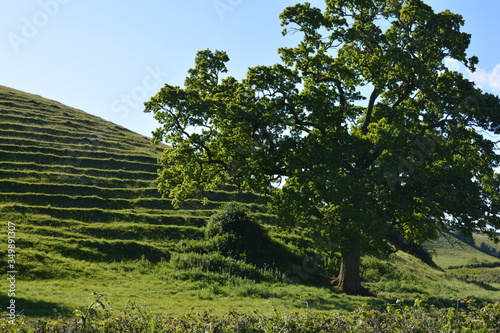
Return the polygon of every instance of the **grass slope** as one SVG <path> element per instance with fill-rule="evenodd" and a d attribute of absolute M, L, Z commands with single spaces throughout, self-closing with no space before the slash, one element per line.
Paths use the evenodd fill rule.
<path fill-rule="evenodd" d="M 466 281 L 478 284 L 482 284 L 487 289 L 495 289 L 487 285 L 492 283 L 496 284 L 500 284 L 500 243 L 496 244 L 486 236 L 481 234 L 474 234 L 472 238 L 463 237 L 459 234 L 449 232 L 442 235 L 435 241 L 427 243 L 426 247 L 434 253 L 434 262 L 448 272 L 457 276 Z"/>
<path fill-rule="evenodd" d="M 204 235 L 200 228 L 221 202 L 234 200 L 238 195 L 234 191 L 211 193 L 212 200 L 207 206 L 197 202 L 174 211 L 169 200 L 159 196 L 154 183 L 158 167 L 157 160 L 165 146 L 152 147 L 147 138 L 105 120 L 41 97 L 0 86 L 0 215 L 4 223 L 11 221 L 17 224 L 19 270 L 24 278 L 64 278 L 69 274 L 86 272 L 85 265 L 76 261 L 122 260 L 144 258 L 154 262 L 163 259 L 168 260 L 174 241 L 184 238 L 196 239 Z M 247 202 L 259 200 L 256 196 L 246 195 Z"/>
<path fill-rule="evenodd" d="M 0 86 L 0 219 L 5 227 L 8 221 L 16 223 L 16 268 L 19 272 L 16 295 L 19 308 L 30 317 L 54 315 L 54 311 L 69 315 L 74 309 L 84 309 L 93 299 L 92 292 L 101 292 L 119 309 L 125 308 L 128 301 L 147 304 L 152 311 L 159 313 L 182 313 L 188 309 L 214 308 L 221 313 L 230 308 L 245 310 L 255 308 L 270 314 L 274 308 L 282 310 L 304 310 L 308 309 L 352 311 L 365 302 L 381 308 L 398 298 L 423 297 L 433 304 L 450 304 L 463 297 L 476 297 L 487 302 L 500 298 L 500 285 L 493 281 L 479 282 L 449 270 L 435 269 L 402 252 L 385 259 L 363 258 L 364 281 L 380 297 L 362 298 L 336 294 L 325 288 L 303 285 L 273 267 L 257 266 L 246 260 L 245 253 L 225 256 L 216 253 L 221 240 L 204 238 L 204 227 L 207 220 L 224 202 L 243 202 L 259 220 L 268 222 L 272 220 L 266 212 L 263 199 L 251 193 L 238 193 L 228 186 L 216 192 L 205 193 L 209 200 L 207 204 L 197 200 L 174 211 L 169 199 L 160 197 L 155 187 L 157 160 L 164 147 L 152 147 L 147 138 L 99 118 L 41 97 Z M 285 248 L 304 260 L 291 266 L 292 277 L 305 279 L 320 271 L 313 260 L 306 260 L 310 250 L 297 247 L 297 242 L 308 243 L 295 235 L 280 233 L 268 224 L 276 251 L 265 255 L 271 257 Z M 5 279 L 0 296 L 0 313 L 10 302 L 2 290 L 8 290 Z M 1 255 L 0 266 L 6 267 L 7 256 Z"/>

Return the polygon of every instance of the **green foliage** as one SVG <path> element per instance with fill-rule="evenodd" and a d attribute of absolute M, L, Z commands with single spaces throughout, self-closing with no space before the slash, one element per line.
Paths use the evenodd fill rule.
<path fill-rule="evenodd" d="M 422 332 L 430 333 L 439 332 L 498 332 L 500 320 L 500 303 L 490 304 L 478 308 L 471 299 L 462 301 L 467 307 L 466 311 L 449 308 L 438 309 L 433 307 L 427 308 L 421 306 L 422 301 L 417 299 L 412 306 L 399 304 L 389 306 L 383 312 L 366 306 L 361 307 L 349 314 L 343 315 L 333 312 L 328 313 L 311 311 L 304 314 L 275 312 L 271 315 L 265 316 L 258 311 L 247 313 L 232 310 L 222 315 L 217 315 L 210 311 L 199 313 L 190 312 L 180 316 L 152 314 L 146 306 L 129 303 L 123 312 L 117 313 L 111 310 L 102 294 L 94 293 L 98 296 L 84 312 L 79 311 L 72 316 L 49 320 L 30 321 L 23 317 L 17 319 L 14 325 L 9 324 L 7 319 L 0 319 L 0 327 L 3 332 L 42 332 L 52 333 L 64 331 L 79 332 L 186 332 L 282 332 L 286 333 L 315 332 Z"/>
<path fill-rule="evenodd" d="M 268 238 L 266 231 L 262 226 L 249 216 L 249 212 L 242 206 L 235 204 L 227 204 L 221 208 L 221 211 L 212 216 L 208 222 L 206 228 L 206 236 L 208 239 L 217 235 L 229 234 L 246 241 L 254 240 L 258 244 L 259 240 Z"/>
<path fill-rule="evenodd" d="M 398 271 L 395 265 L 387 261 L 385 261 L 371 257 L 364 257 L 362 264 L 362 270 L 363 276 L 365 281 L 385 281 L 392 280 L 397 281 L 401 278 L 401 274 Z"/>
<path fill-rule="evenodd" d="M 206 237 L 211 243 L 215 250 L 226 256 L 229 256 L 255 264 L 260 267 L 274 267 L 285 270 L 294 264 L 299 263 L 302 259 L 292 249 L 274 239 L 269 236 L 267 231 L 251 216 L 249 211 L 242 206 L 233 203 L 224 205 L 220 211 L 212 216 L 207 224 L 205 233 Z"/>

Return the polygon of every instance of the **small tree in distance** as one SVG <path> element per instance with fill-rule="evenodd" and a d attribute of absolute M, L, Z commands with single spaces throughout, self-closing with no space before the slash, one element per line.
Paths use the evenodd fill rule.
<path fill-rule="evenodd" d="M 202 191 L 214 189 L 223 182 L 270 195 L 272 204 L 281 220 L 288 225 L 301 225 L 314 231 L 338 250 L 341 256 L 339 274 L 334 281 L 340 290 L 352 294 L 364 294 L 360 278 L 360 255 L 386 253 L 389 249 L 386 238 L 389 230 L 420 243 L 435 237 L 442 228 L 458 229 L 466 236 L 479 229 L 495 238 L 494 228 L 500 228 L 500 177 L 495 171 L 500 162 L 497 144 L 488 133 L 500 134 L 500 102 L 498 97 L 481 92 L 474 84 L 445 66 L 445 59 L 455 59 L 473 71 L 478 59 L 466 55 L 471 35 L 461 32 L 462 16 L 447 11 L 436 13 L 421 0 L 328 0 L 323 10 L 304 3 L 286 8 L 281 15 L 285 35 L 291 32 L 302 33 L 303 39 L 296 47 L 279 49 L 282 64 L 252 67 L 241 81 L 226 75 L 227 53 L 220 51 L 200 51 L 183 87 L 165 85 L 146 105 L 146 112 L 153 112 L 161 126 L 153 133 L 155 141 L 165 140 L 172 148 L 166 149 L 161 161 L 164 166 L 159 175 L 159 189 L 179 203 Z"/>

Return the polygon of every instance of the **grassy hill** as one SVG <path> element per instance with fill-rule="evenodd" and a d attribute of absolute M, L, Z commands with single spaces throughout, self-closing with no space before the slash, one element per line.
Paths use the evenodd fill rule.
<path fill-rule="evenodd" d="M 322 269 L 305 240 L 291 233 L 284 233 L 272 227 L 272 217 L 265 211 L 265 199 L 251 193 L 240 193 L 229 187 L 205 194 L 209 202 L 194 201 L 174 211 L 169 199 L 160 197 L 155 185 L 158 158 L 165 146 L 152 147 L 147 138 L 105 120 L 41 97 L 0 86 L 0 218 L 3 226 L 12 221 L 16 226 L 16 269 L 18 273 L 16 296 L 19 306 L 27 316 L 48 316 L 84 308 L 94 300 L 93 292 L 103 293 L 118 308 L 124 308 L 128 302 L 146 303 L 152 311 L 182 313 L 191 309 L 217 308 L 222 312 L 229 308 L 248 310 L 257 308 L 265 313 L 273 309 L 300 310 L 310 309 L 350 311 L 365 303 L 382 307 L 398 298 L 424 297 L 435 304 L 451 304 L 462 297 L 475 297 L 488 302 L 500 298 L 500 283 L 493 280 L 478 281 L 450 266 L 463 264 L 440 264 L 439 245 L 430 245 L 438 254 L 436 260 L 444 270 L 429 267 L 417 259 L 404 253 L 398 253 L 386 259 L 363 258 L 363 275 L 367 285 L 378 297 L 364 298 L 337 294 L 326 288 L 312 285 L 311 281 Z M 225 202 L 242 202 L 257 220 L 264 222 L 272 238 L 260 257 L 270 262 L 279 259 L 290 265 L 288 271 L 269 265 L 258 265 L 243 253 L 222 256 L 219 249 L 225 240 L 205 237 L 205 223 Z M 0 293 L 0 312 L 4 310 L 10 299 Z M 0 265 L 7 268 L 7 256 L 1 255 Z M 483 257 L 476 256 L 479 263 L 484 262 Z"/>
<path fill-rule="evenodd" d="M 482 283 L 486 285 L 492 283 L 500 284 L 500 243 L 496 244 L 486 236 L 481 234 L 474 234 L 472 238 L 465 237 L 457 233 L 448 232 L 441 235 L 439 239 L 435 241 L 426 243 L 425 247 L 434 254 L 434 260 L 437 265 L 443 269 L 459 277 L 463 280 L 476 283 Z"/>
<path fill-rule="evenodd" d="M 160 198 L 153 185 L 157 168 L 156 159 L 162 148 L 149 145 L 147 138 L 99 118 L 40 97 L 1 87 L 0 92 L 0 175 L 0 210 L 3 220 L 15 221 L 18 226 L 19 269 L 25 278 L 58 278 L 73 274 L 74 260 L 87 259 L 136 259 L 144 257 L 155 261 L 169 256 L 168 244 L 164 239 L 198 235 L 203 216 L 209 211 L 171 211 L 169 200 Z M 57 262 L 58 269 L 53 269 Z"/>
<path fill-rule="evenodd" d="M 28 280 L 31 287 L 39 281 L 47 287 L 48 280 L 95 279 L 116 279 L 105 272 L 121 265 L 126 272 L 140 270 L 141 266 L 168 263 L 173 265 L 172 275 L 188 271 L 195 262 L 208 265 L 211 270 L 221 271 L 225 269 L 242 270 L 242 274 L 259 276 L 273 273 L 260 271 L 261 268 L 232 259 L 209 254 L 215 244 L 205 241 L 204 227 L 208 218 L 214 214 L 222 204 L 235 201 L 242 203 L 260 219 L 266 218 L 264 199 L 251 193 L 240 193 L 229 187 L 221 187 L 220 191 L 204 193 L 208 201 L 195 200 L 174 211 L 170 199 L 161 197 L 156 188 L 157 160 L 165 146 L 153 147 L 147 138 L 105 120 L 41 97 L 0 86 L 0 217 L 4 224 L 11 222 L 16 225 L 16 266 L 21 284 Z M 30 297 L 41 297 L 44 292 L 40 289 L 35 293 L 28 293 L 29 286 L 20 292 L 26 296 L 27 308 L 38 308 L 37 303 L 31 304 Z M 0 258 L 1 267 L 7 267 L 6 256 Z M 71 292 L 65 288 L 61 298 Z M 187 276 L 179 279 L 191 279 Z M 52 298 L 52 291 L 47 298 Z"/>

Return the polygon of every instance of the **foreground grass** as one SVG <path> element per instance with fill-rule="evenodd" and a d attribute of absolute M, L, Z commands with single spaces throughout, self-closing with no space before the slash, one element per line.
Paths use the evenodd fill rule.
<path fill-rule="evenodd" d="M 31 319 L 43 317 L 55 317 L 59 314 L 65 316 L 72 314 L 75 310 L 84 311 L 94 298 L 93 293 L 105 295 L 110 306 L 117 311 L 124 311 L 129 303 L 146 304 L 154 315 L 180 315 L 188 311 L 200 312 L 210 309 L 217 314 L 223 314 L 231 308 L 243 313 L 250 313 L 257 308 L 262 315 L 271 315 L 276 310 L 283 312 L 296 311 L 303 314 L 311 310 L 347 314 L 365 304 L 380 310 L 400 299 L 412 300 L 421 299 L 426 304 L 440 308 L 455 307 L 461 299 L 476 299 L 481 306 L 498 301 L 500 297 L 500 284 L 471 282 L 442 270 L 432 269 L 413 257 L 402 252 L 388 259 L 364 258 L 363 263 L 363 276 L 367 287 L 374 293 L 374 297 L 357 297 L 337 293 L 327 288 L 292 283 L 275 271 L 271 270 L 252 271 L 261 275 L 259 279 L 253 280 L 237 274 L 228 266 L 210 270 L 197 266 L 179 269 L 179 265 L 169 261 L 154 263 L 144 260 L 104 263 L 86 263 L 85 273 L 80 276 L 50 279 L 17 280 L 17 309 Z M 10 299 L 0 296 L 0 312 L 5 310 Z"/>
<path fill-rule="evenodd" d="M 348 314 L 308 311 L 304 313 L 291 312 L 283 313 L 278 310 L 266 315 L 256 310 L 250 313 L 230 310 L 221 315 L 208 311 L 197 313 L 189 311 L 181 315 L 155 315 L 145 307 L 129 303 L 124 311 L 117 313 L 107 307 L 106 300 L 99 294 L 96 299 L 83 311 L 77 311 L 71 316 L 63 317 L 47 320 L 30 321 L 23 317 L 13 319 L 5 318 L 0 320 L 0 329 L 5 332 L 150 332 L 307 332 L 500 332 L 500 302 L 479 307 L 469 300 L 462 301 L 468 308 L 464 311 L 453 308 L 429 308 L 421 307 L 421 300 L 416 300 L 412 306 L 397 304 L 388 307 L 383 311 L 363 306 Z"/>
<path fill-rule="evenodd" d="M 110 306 L 119 311 L 124 310 L 129 302 L 144 304 L 155 314 L 165 314 L 169 313 L 177 315 L 190 311 L 198 312 L 210 309 L 219 314 L 232 309 L 247 313 L 257 309 L 263 314 L 269 315 L 276 309 L 280 311 L 295 311 L 304 312 L 310 309 L 325 311 L 338 311 L 346 313 L 364 304 L 371 304 L 375 306 L 383 306 L 386 302 L 376 298 L 363 298 L 333 293 L 327 289 L 300 285 L 291 285 L 283 283 L 269 283 L 233 278 L 226 283 L 199 281 L 184 281 L 168 277 L 160 278 L 152 274 L 120 273 L 93 279 L 80 279 L 19 281 L 17 287 L 19 291 L 18 306 L 24 310 L 24 314 L 30 318 L 45 317 L 53 317 L 58 314 L 67 315 L 77 310 L 83 311 L 93 298 L 92 293 L 105 294 Z M 4 305 L 9 301 L 1 299 Z"/>

